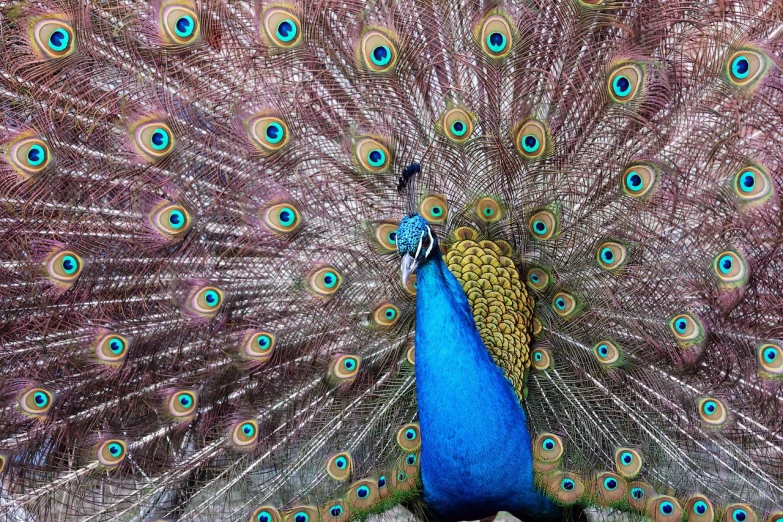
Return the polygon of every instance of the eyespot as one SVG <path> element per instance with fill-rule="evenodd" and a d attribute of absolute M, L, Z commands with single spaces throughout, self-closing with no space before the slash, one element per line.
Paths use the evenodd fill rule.
<path fill-rule="evenodd" d="M 250 522 L 281 522 L 282 518 L 278 510 L 271 506 L 262 506 L 254 510 L 253 514 L 251 515 Z"/>
<path fill-rule="evenodd" d="M 287 49 L 297 46 L 301 42 L 302 34 L 302 29 L 300 20 L 291 10 L 281 7 L 275 7 L 267 10 L 263 13 L 262 22 L 265 38 L 268 44 L 277 47 Z"/>
<path fill-rule="evenodd" d="M 492 14 L 484 19 L 481 24 L 477 29 L 477 37 L 484 52 L 491 58 L 501 58 L 507 55 L 512 48 L 513 38 L 510 22 L 502 15 L 498 14 Z"/>
<path fill-rule="evenodd" d="M 649 498 L 655 496 L 655 490 L 650 485 L 645 482 L 639 481 L 629 483 L 626 495 L 626 499 L 632 509 L 641 512 L 645 511 L 647 502 Z"/>
<path fill-rule="evenodd" d="M 702 495 L 693 495 L 688 500 L 685 507 L 685 511 L 688 513 L 688 522 L 712 522 L 715 518 L 715 510 L 710 500 Z"/>
<path fill-rule="evenodd" d="M 378 29 L 371 29 L 362 36 L 360 44 L 360 59 L 363 65 L 369 70 L 375 72 L 385 72 L 391 70 L 396 63 L 398 55 L 397 47 L 390 37 L 382 31 Z"/>
<path fill-rule="evenodd" d="M 319 519 L 319 514 L 317 508 L 310 506 L 296 506 L 291 509 L 291 511 L 285 515 L 285 522 L 317 522 Z"/>
<path fill-rule="evenodd" d="M 758 518 L 752 508 L 746 504 L 737 503 L 728 505 L 725 512 L 724 517 L 724 522 L 757 522 Z"/>
<path fill-rule="evenodd" d="M 385 488 L 386 482 L 385 476 L 376 480 L 366 479 L 360 480 L 352 484 L 349 489 L 347 495 L 348 502 L 356 509 L 363 510 L 374 506 L 380 497 L 378 482 L 383 479 Z"/>
<path fill-rule="evenodd" d="M 32 31 L 33 43 L 36 50 L 46 59 L 56 59 L 68 56 L 74 52 L 75 48 L 74 30 L 71 24 L 63 20 L 53 19 L 42 19 L 35 24 Z"/>
<path fill-rule="evenodd" d="M 396 440 L 399 446 L 406 451 L 415 451 L 421 446 L 421 438 L 419 424 L 417 423 L 411 423 L 404 426 L 398 431 Z"/>
<path fill-rule="evenodd" d="M 170 204 L 153 211 L 150 215 L 150 220 L 155 229 L 165 237 L 174 237 L 182 235 L 189 229 L 191 221 L 190 215 L 186 209 L 180 205 L 176 204 Z"/>
<path fill-rule="evenodd" d="M 610 74 L 608 78 L 607 85 L 610 97 L 614 101 L 618 103 L 626 103 L 634 99 L 637 95 L 642 86 L 644 79 L 644 73 L 641 67 L 635 64 L 624 64 L 615 68 Z"/>
<path fill-rule="evenodd" d="M 640 454 L 635 449 L 621 447 L 616 450 L 614 459 L 617 472 L 624 478 L 629 479 L 635 478 L 641 470 L 643 462 Z"/>
<path fill-rule="evenodd" d="M 230 441 L 235 447 L 242 448 L 247 448 L 256 444 L 258 437 L 258 423 L 254 420 L 248 419 L 236 423 L 231 430 Z"/>
<path fill-rule="evenodd" d="M 608 241 L 599 245 L 596 256 L 599 266 L 609 271 L 615 270 L 623 266 L 627 259 L 627 247 L 621 243 L 614 241 Z"/>
<path fill-rule="evenodd" d="M 463 143 L 471 137 L 474 127 L 474 117 L 464 109 L 456 107 L 446 111 L 442 116 L 440 121 L 441 129 L 450 140 L 457 143 Z"/>
<path fill-rule="evenodd" d="M 192 296 L 190 300 L 190 305 L 195 312 L 206 317 L 211 317 L 217 314 L 222 306 L 224 295 L 221 289 L 214 286 L 206 286 L 196 291 Z"/>
<path fill-rule="evenodd" d="M 410 365 L 414 366 L 415 364 L 415 346 L 412 345 L 407 349 L 406 354 L 406 360 Z"/>
<path fill-rule="evenodd" d="M 294 231 L 301 225 L 301 217 L 299 212 L 296 207 L 288 203 L 284 203 L 271 206 L 266 209 L 263 215 L 263 222 L 271 231 L 280 234 L 286 234 Z"/>
<path fill-rule="evenodd" d="M 636 164 L 627 168 L 622 175 L 623 191 L 628 195 L 636 198 L 645 199 L 652 194 L 652 190 L 656 184 L 658 176 L 657 170 L 650 165 Z"/>
<path fill-rule="evenodd" d="M 740 252 L 736 250 L 726 250 L 715 256 L 712 263 L 714 273 L 717 279 L 719 287 L 725 288 L 735 288 L 743 286 L 747 283 L 749 276 L 749 268 L 744 258 Z"/>
<path fill-rule="evenodd" d="M 596 476 L 594 487 L 598 494 L 597 499 L 599 504 L 606 506 L 619 501 L 625 497 L 627 486 L 625 482 L 619 475 L 609 472 L 604 472 Z"/>
<path fill-rule="evenodd" d="M 561 459 L 564 450 L 562 440 L 559 436 L 551 433 L 543 433 L 537 437 L 533 444 L 533 455 L 535 460 L 546 463 L 551 463 L 559 461 Z"/>
<path fill-rule="evenodd" d="M 342 356 L 335 357 L 330 364 L 330 374 L 340 383 L 350 383 L 354 381 L 358 373 L 361 364 L 361 360 L 358 356 L 350 355 L 340 355 Z"/>
<path fill-rule="evenodd" d="M 707 397 L 699 400 L 699 414 L 702 421 L 709 426 L 719 428 L 725 426 L 727 423 L 729 418 L 728 409 L 721 400 L 711 397 Z"/>
<path fill-rule="evenodd" d="M 276 342 L 276 338 L 274 334 L 264 331 L 254 331 L 246 335 L 243 342 L 243 353 L 246 357 L 255 361 L 261 362 L 269 360 L 272 356 Z"/>
<path fill-rule="evenodd" d="M 532 331 L 534 335 L 539 335 L 543 329 L 543 326 L 541 322 L 538 318 L 534 317 L 533 319 L 532 326 Z"/>
<path fill-rule="evenodd" d="M 128 347 L 128 341 L 125 337 L 112 333 L 101 335 L 95 345 L 95 352 L 99 361 L 110 366 L 120 366 L 124 361 L 127 355 Z"/>
<path fill-rule="evenodd" d="M 537 159 L 543 156 L 547 149 L 548 143 L 548 133 L 544 124 L 536 120 L 527 120 L 520 125 L 515 135 L 515 144 L 518 151 L 521 155 L 527 159 Z"/>
<path fill-rule="evenodd" d="M 28 179 L 35 174 L 43 170 L 49 165 L 51 157 L 50 148 L 41 140 L 34 137 L 26 137 L 18 140 L 12 143 L 7 153 L 7 157 L 11 167 L 25 179 Z"/>
<path fill-rule="evenodd" d="M 550 275 L 544 270 L 537 267 L 533 267 L 528 270 L 526 282 L 529 287 L 539 292 L 545 293 L 550 283 Z"/>
<path fill-rule="evenodd" d="M 769 60 L 765 54 L 757 50 L 743 49 L 732 54 L 727 63 L 726 71 L 729 82 L 734 85 L 740 87 L 748 87 L 758 82 L 767 72 Z"/>
<path fill-rule="evenodd" d="M 387 484 L 386 477 L 382 475 L 382 476 L 379 477 L 378 482 L 378 488 L 381 489 L 386 488 Z"/>
<path fill-rule="evenodd" d="M 663 495 L 652 499 L 648 502 L 647 509 L 648 514 L 655 522 L 671 522 L 680 521 L 682 516 L 682 510 L 678 502 L 674 497 Z"/>
<path fill-rule="evenodd" d="M 390 223 L 380 223 L 375 229 L 375 239 L 382 248 L 387 251 L 397 251 L 397 225 Z"/>
<path fill-rule="evenodd" d="M 769 341 L 760 344 L 757 349 L 758 359 L 761 370 L 768 373 L 776 376 L 783 375 L 783 349 L 778 341 Z"/>
<path fill-rule="evenodd" d="M 197 405 L 197 396 L 195 392 L 182 390 L 171 393 L 169 399 L 167 402 L 168 408 L 168 412 L 177 419 L 182 420 L 192 417 L 195 413 Z"/>
<path fill-rule="evenodd" d="M 376 307 L 373 313 L 373 320 L 376 326 L 387 328 L 393 326 L 398 322 L 400 314 L 399 308 L 392 304 L 384 301 L 377 306 Z"/>
<path fill-rule="evenodd" d="M 97 450 L 97 458 L 102 465 L 107 466 L 118 466 L 123 460 L 125 458 L 127 449 L 124 441 L 116 439 L 104 441 Z"/>
<path fill-rule="evenodd" d="M 338 290 L 342 283 L 342 277 L 338 271 L 330 267 L 325 267 L 316 270 L 310 274 L 308 279 L 310 288 L 315 294 L 326 297 L 332 295 Z"/>
<path fill-rule="evenodd" d="M 347 452 L 341 452 L 331 457 L 327 464 L 327 473 L 336 480 L 343 481 L 347 479 L 351 474 L 352 462 L 351 455 Z"/>
<path fill-rule="evenodd" d="M 419 207 L 420 213 L 429 223 L 441 223 L 445 222 L 448 214 L 448 207 L 444 197 L 437 195 L 428 195 L 422 202 Z"/>
<path fill-rule="evenodd" d="M 533 350 L 531 355 L 532 359 L 531 363 L 534 369 L 538 371 L 548 370 L 551 367 L 552 361 L 550 354 L 548 350 L 544 348 L 537 348 Z"/>
<path fill-rule="evenodd" d="M 153 121 L 137 125 L 132 132 L 133 144 L 140 156 L 148 163 L 154 163 L 164 158 L 173 150 L 175 143 L 172 131 L 165 123 L 158 121 Z"/>
<path fill-rule="evenodd" d="M 43 388 L 33 388 L 24 392 L 19 398 L 19 403 L 23 412 L 37 417 L 45 416 L 51 408 L 53 403 L 53 397 L 51 392 Z"/>
<path fill-rule="evenodd" d="M 558 503 L 565 505 L 570 505 L 575 503 L 581 498 L 585 491 L 584 484 L 580 477 L 573 473 L 553 473 L 550 477 L 545 485 L 548 492 L 552 494 Z"/>
<path fill-rule="evenodd" d="M 774 192 L 772 182 L 766 169 L 759 166 L 750 165 L 738 171 L 734 178 L 733 189 L 740 203 L 745 205 L 754 206 L 764 203 L 771 197 Z"/>
<path fill-rule="evenodd" d="M 541 240 L 547 240 L 553 238 L 558 230 L 559 221 L 556 215 L 549 210 L 544 209 L 536 212 L 531 216 L 528 222 L 528 227 L 533 238 Z"/>
<path fill-rule="evenodd" d="M 262 153 L 267 155 L 282 149 L 288 142 L 290 137 L 288 128 L 286 124 L 282 119 L 272 116 L 256 116 L 249 121 L 247 125 L 248 136 L 253 145 Z"/>
<path fill-rule="evenodd" d="M 172 45 L 186 45 L 194 42 L 198 40 L 200 33 L 200 26 L 199 19 L 195 11 L 190 7 L 186 5 L 176 4 L 163 5 L 160 16 L 161 32 L 167 44 Z"/>
<path fill-rule="evenodd" d="M 578 306 L 577 300 L 569 293 L 562 291 L 555 294 L 553 298 L 552 305 L 553 310 L 559 315 L 563 317 L 568 317 L 572 315 L 577 311 Z"/>
<path fill-rule="evenodd" d="M 476 206 L 476 213 L 479 218 L 486 223 L 494 223 L 501 219 L 502 216 L 500 204 L 495 200 L 488 197 L 486 197 L 479 200 Z"/>
<path fill-rule="evenodd" d="M 348 505 L 337 501 L 332 501 L 325 504 L 321 511 L 320 521 L 325 522 L 332 520 L 337 521 L 346 521 L 350 519 L 350 511 Z"/>
<path fill-rule="evenodd" d="M 74 252 L 70 250 L 60 250 L 54 254 L 46 261 L 45 266 L 46 271 L 49 277 L 56 282 L 61 284 L 68 285 L 72 284 L 78 278 L 82 271 L 83 266 L 82 259 Z"/>
<path fill-rule="evenodd" d="M 598 342 L 593 348 L 593 351 L 599 363 L 605 366 L 614 366 L 620 359 L 620 351 L 617 345 L 611 341 L 607 340 Z"/>
<path fill-rule="evenodd" d="M 355 147 L 355 153 L 358 161 L 362 168 L 372 173 L 377 173 L 384 172 L 388 168 L 390 161 L 389 149 L 381 141 L 371 138 L 362 138 L 357 143 Z"/>
<path fill-rule="evenodd" d="M 682 346 L 687 346 L 700 343 L 703 339 L 705 335 L 705 331 L 702 323 L 695 315 L 688 313 L 684 313 L 674 316 L 669 322 L 669 326 L 675 336 L 678 343 Z"/>

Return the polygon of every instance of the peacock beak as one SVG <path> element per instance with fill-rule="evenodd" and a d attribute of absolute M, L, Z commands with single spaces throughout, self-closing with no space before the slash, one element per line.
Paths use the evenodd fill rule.
<path fill-rule="evenodd" d="M 408 253 L 407 253 L 402 257 L 401 262 L 402 285 L 405 286 L 410 275 L 415 272 L 418 265 L 417 261 Z"/>

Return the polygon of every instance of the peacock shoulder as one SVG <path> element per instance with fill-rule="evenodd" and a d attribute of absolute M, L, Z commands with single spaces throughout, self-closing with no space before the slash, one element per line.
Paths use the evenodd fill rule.
<path fill-rule="evenodd" d="M 521 402 L 526 394 L 526 379 L 530 364 L 530 350 L 534 300 L 528 293 L 520 278 L 519 273 L 510 255 L 512 247 L 504 241 L 481 239 L 477 231 L 467 227 L 460 227 L 453 234 L 455 241 L 450 245 L 446 254 L 446 265 L 462 286 L 468 299 L 478 331 L 492 358 L 512 383 Z"/>

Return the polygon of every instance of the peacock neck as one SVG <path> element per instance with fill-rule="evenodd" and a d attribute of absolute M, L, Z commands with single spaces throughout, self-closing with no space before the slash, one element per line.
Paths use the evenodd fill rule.
<path fill-rule="evenodd" d="M 425 502 L 441 520 L 468 520 L 482 518 L 504 510 L 520 515 L 534 515 L 537 520 L 559 517 L 559 510 L 536 490 L 533 483 L 531 441 L 526 425 L 526 417 L 511 384 L 491 358 L 476 328 L 469 304 L 461 286 L 445 265 L 439 252 L 434 248 L 434 256 L 417 269 L 416 335 L 416 380 L 419 417 L 422 435 L 421 470 Z"/>

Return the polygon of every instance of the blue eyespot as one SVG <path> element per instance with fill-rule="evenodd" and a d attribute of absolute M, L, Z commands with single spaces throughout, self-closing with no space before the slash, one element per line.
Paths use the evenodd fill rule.
<path fill-rule="evenodd" d="M 628 465 L 633 461 L 633 457 L 631 453 L 629 452 L 623 452 L 620 459 L 623 464 Z"/>
<path fill-rule="evenodd" d="M 725 274 L 729 274 L 731 270 L 733 263 L 732 256 L 726 255 L 722 256 L 718 262 L 718 266 L 721 272 Z"/>
<path fill-rule="evenodd" d="M 268 335 L 262 334 L 264 335 L 259 335 L 257 339 L 257 343 L 258 347 L 262 350 L 266 350 L 271 344 L 271 339 Z"/>
<path fill-rule="evenodd" d="M 70 255 L 67 255 L 62 257 L 62 266 L 63 270 L 67 275 L 71 275 L 75 273 L 78 269 L 78 262 L 75 257 Z"/>
<path fill-rule="evenodd" d="M 338 469 L 345 469 L 347 465 L 347 461 L 344 457 L 340 457 L 336 459 L 335 464 Z"/>
<path fill-rule="evenodd" d="M 745 522 L 747 518 L 747 513 L 745 510 L 741 509 L 735 509 L 733 513 L 732 517 L 735 522 Z"/>
<path fill-rule="evenodd" d="M 335 505 L 333 506 L 332 506 L 329 512 L 331 516 L 335 517 L 335 518 L 340 516 L 343 512 L 343 508 L 339 505 Z"/>
<path fill-rule="evenodd" d="M 771 363 L 775 361 L 778 356 L 777 351 L 775 348 L 769 348 L 765 349 L 763 353 L 764 359 L 766 362 Z"/>
<path fill-rule="evenodd" d="M 384 476 L 380 476 L 378 480 L 378 487 L 381 488 L 385 488 L 386 486 L 386 477 Z"/>
<path fill-rule="evenodd" d="M 119 444 L 115 443 L 111 443 L 108 448 L 110 454 L 116 457 L 122 453 L 122 448 Z"/>
<path fill-rule="evenodd" d="M 565 478 L 561 480 L 560 486 L 562 490 L 571 492 L 575 487 L 575 484 L 573 480 L 569 478 Z"/>
<path fill-rule="evenodd" d="M 601 254 L 601 258 L 607 263 L 611 263 L 615 256 L 611 249 L 607 247 L 606 247 L 602 249 Z"/>
<path fill-rule="evenodd" d="M 704 411 L 708 414 L 712 414 L 716 411 L 717 407 L 716 403 L 713 401 L 709 401 L 704 404 Z"/>
<path fill-rule="evenodd" d="M 555 300 L 555 304 L 557 308 L 561 311 L 565 309 L 566 305 L 566 303 L 564 299 L 560 297 Z"/>
<path fill-rule="evenodd" d="M 178 229 L 182 227 L 185 223 L 185 217 L 182 211 L 176 210 L 172 210 L 169 215 L 169 223 L 173 229 Z"/>
<path fill-rule="evenodd" d="M 343 364 L 346 370 L 353 371 L 356 367 L 356 360 L 352 358 L 346 358 Z"/>
<path fill-rule="evenodd" d="M 643 498 L 644 498 L 645 494 L 644 490 L 641 488 L 636 487 L 631 489 L 631 495 L 634 499 L 639 500 Z"/>
<path fill-rule="evenodd" d="M 506 36 L 499 32 L 492 32 L 487 36 L 486 41 L 488 47 L 491 52 L 495 53 L 499 53 L 503 51 L 507 45 L 507 41 Z"/>
<path fill-rule="evenodd" d="M 442 215 L 443 211 L 441 207 L 437 206 L 433 206 L 435 207 L 432 207 L 431 212 L 434 216 L 438 216 Z"/>
<path fill-rule="evenodd" d="M 286 19 L 279 23 L 276 31 L 276 35 L 279 40 L 283 42 L 290 42 L 296 37 L 297 33 L 297 27 L 293 20 L 289 19 Z"/>
<path fill-rule="evenodd" d="M 603 485 L 606 490 L 611 491 L 617 488 L 618 484 L 616 479 L 611 477 L 607 477 L 603 482 Z"/>
<path fill-rule="evenodd" d="M 632 90 L 632 86 L 630 80 L 624 76 L 618 74 L 614 79 L 612 83 L 612 87 L 615 94 L 619 97 L 624 97 L 628 95 Z"/>
<path fill-rule="evenodd" d="M 629 190 L 636 192 L 640 191 L 643 187 L 643 179 L 638 173 L 634 171 L 630 171 L 626 177 L 626 184 Z"/>
<path fill-rule="evenodd" d="M 706 513 L 708 508 L 706 503 L 703 501 L 698 501 L 694 504 L 693 508 L 696 513 L 700 515 L 702 515 Z"/>
<path fill-rule="evenodd" d="M 409 440 L 415 440 L 417 436 L 416 430 L 412 429 L 414 428 L 410 428 L 406 430 L 405 435 L 406 439 Z"/>
<path fill-rule="evenodd" d="M 533 224 L 533 227 L 536 233 L 540 235 L 544 235 L 547 231 L 547 227 L 546 223 L 540 220 L 536 220 Z"/>
<path fill-rule="evenodd" d="M 609 352 L 608 346 L 605 344 L 601 344 L 598 348 L 598 352 L 601 357 L 605 357 L 608 356 Z"/>
<path fill-rule="evenodd" d="M 392 57 L 392 53 L 388 46 L 384 45 L 379 45 L 373 49 L 371 55 L 371 59 L 374 64 L 381 67 L 387 65 L 390 61 Z"/>
<path fill-rule="evenodd" d="M 49 38 L 49 46 L 53 51 L 57 52 L 61 52 L 67 49 L 69 45 L 70 41 L 70 36 L 68 32 L 62 28 L 58 28 L 52 32 Z"/>
<path fill-rule="evenodd" d="M 180 405 L 186 408 L 189 408 L 193 403 L 193 401 L 191 397 L 187 394 L 181 394 L 178 398 Z"/>
<path fill-rule="evenodd" d="M 406 461 L 408 465 L 414 465 L 416 462 L 416 455 L 411 453 L 407 456 Z"/>
<path fill-rule="evenodd" d="M 296 218 L 296 213 L 291 208 L 287 207 L 282 207 L 279 212 L 278 217 L 280 224 L 284 227 L 288 227 L 292 226 L 295 222 Z"/>
<path fill-rule="evenodd" d="M 117 338 L 112 338 L 110 342 L 109 343 L 109 347 L 113 354 L 119 354 L 123 351 L 124 347 L 124 344 L 122 340 Z"/>
<path fill-rule="evenodd" d="M 534 355 L 534 360 L 536 361 L 540 361 L 543 359 L 543 355 L 539 352 L 536 352 Z"/>
<path fill-rule="evenodd" d="M 749 75 L 750 71 L 750 65 L 748 59 L 743 55 L 738 55 L 732 62 L 731 69 L 733 76 L 739 79 L 744 79 Z"/>
<path fill-rule="evenodd" d="M 323 277 L 323 282 L 325 287 L 328 288 L 332 288 L 336 285 L 337 281 L 338 280 L 336 275 L 332 272 L 326 272 Z"/>
<path fill-rule="evenodd" d="M 272 515 L 267 511 L 262 511 L 257 515 L 256 520 L 259 522 L 271 522 L 272 520 Z"/>
<path fill-rule="evenodd" d="M 357 497 L 362 499 L 366 498 L 370 495 L 370 491 L 369 487 L 365 486 L 359 486 L 361 487 L 357 488 L 356 493 Z M 384 481 L 384 486 L 385 484 L 385 478 L 381 477 Z M 379 481 L 379 487 L 381 487 L 380 484 L 380 478 Z"/>
<path fill-rule="evenodd" d="M 270 122 L 265 131 L 266 137 L 268 142 L 272 144 L 277 144 L 283 139 L 285 134 L 282 125 L 276 122 Z"/>
<path fill-rule="evenodd" d="M 373 149 L 368 155 L 368 161 L 371 166 L 376 167 L 380 167 L 385 163 L 386 159 L 386 154 L 382 150 L 378 149 Z"/>
<path fill-rule="evenodd" d="M 533 134 L 530 134 L 523 136 L 521 142 L 523 150 L 528 153 L 535 153 L 539 148 L 539 140 Z"/>
<path fill-rule="evenodd" d="M 213 290 L 208 290 L 205 294 L 205 300 L 208 306 L 213 307 L 217 306 L 219 304 L 220 298 L 219 294 Z"/>
<path fill-rule="evenodd" d="M 35 144 L 30 147 L 27 153 L 27 160 L 30 166 L 34 167 L 40 165 L 45 161 L 46 157 L 46 153 L 44 148 L 39 145 Z"/>
<path fill-rule="evenodd" d="M 542 447 L 546 450 L 550 451 L 554 449 L 556 445 L 555 441 L 550 438 L 546 438 L 542 443 Z M 535 354 L 538 355 L 542 355 L 539 353 Z"/>
<path fill-rule="evenodd" d="M 303 512 L 297 512 L 294 517 L 294 521 L 297 522 L 309 522 L 309 516 L 307 513 Z"/>
<path fill-rule="evenodd" d="M 37 406 L 42 408 L 46 406 L 48 404 L 49 400 L 48 396 L 45 393 L 41 392 L 36 392 L 34 395 L 34 402 L 35 402 Z"/>
<path fill-rule="evenodd" d="M 463 136 L 467 131 L 468 127 L 461 121 L 455 121 L 450 128 L 452 134 L 458 137 Z"/>
<path fill-rule="evenodd" d="M 175 32 L 177 36 L 181 38 L 185 38 L 189 37 L 194 33 L 195 27 L 195 23 L 193 18 L 189 15 L 184 15 L 177 20 L 175 24 Z"/>
<path fill-rule="evenodd" d="M 168 132 L 162 128 L 158 128 L 152 133 L 151 140 L 151 146 L 153 149 L 158 151 L 163 150 L 169 145 L 170 140 Z"/>
<path fill-rule="evenodd" d="M 252 437 L 254 435 L 255 431 L 254 425 L 250 423 L 246 423 L 242 425 L 241 429 L 244 435 L 248 437 Z"/>
<path fill-rule="evenodd" d="M 531 274 L 530 276 L 530 280 L 534 283 L 539 283 L 540 281 L 540 277 L 536 274 Z"/>
<path fill-rule="evenodd" d="M 684 334 L 686 332 L 687 328 L 687 321 L 684 319 L 679 319 L 679 320 L 675 322 L 675 328 L 680 334 Z"/>
<path fill-rule="evenodd" d="M 665 501 L 660 503 L 659 508 L 660 513 L 666 516 L 671 515 L 674 511 L 674 506 L 671 502 L 667 501 Z"/>
<path fill-rule="evenodd" d="M 739 186 L 741 191 L 748 193 L 752 192 L 755 186 L 756 182 L 756 178 L 755 174 L 751 171 L 745 171 L 740 175 Z"/>

